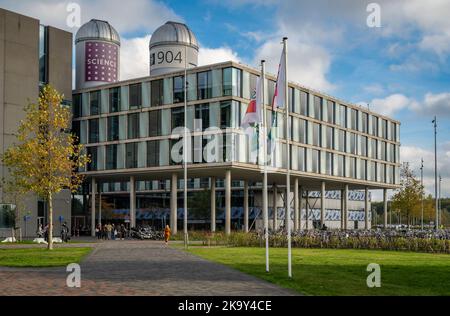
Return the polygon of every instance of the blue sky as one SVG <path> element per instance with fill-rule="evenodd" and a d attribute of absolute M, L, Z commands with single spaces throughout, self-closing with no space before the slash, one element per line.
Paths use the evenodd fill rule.
<path fill-rule="evenodd" d="M 369 105 L 372 110 L 391 116 L 401 121 L 401 160 L 410 162 L 418 172 L 421 156 L 425 159 L 425 181 L 427 190 L 433 193 L 433 131 L 431 121 L 434 115 L 438 116 L 439 131 L 438 140 L 440 162 L 439 170 L 443 178 L 443 195 L 450 196 L 450 55 L 450 1 L 442 0 L 379 0 L 381 28 L 371 28 L 367 26 L 367 4 L 376 1 L 330 0 L 305 1 L 297 0 L 208 0 L 185 1 L 173 0 L 162 1 L 142 0 L 130 0 L 126 3 L 118 0 L 70 1 L 48 0 L 0 0 L 1 7 L 39 18 L 44 23 L 63 28 L 74 33 L 78 29 L 68 27 L 66 23 L 68 2 L 75 2 L 80 5 L 82 23 L 94 18 L 106 19 L 116 27 L 122 36 L 122 79 L 146 75 L 148 71 L 148 41 L 153 31 L 168 20 L 182 21 L 189 25 L 198 38 L 201 46 L 200 63 L 205 64 L 233 59 L 256 67 L 261 58 L 268 60 L 268 71 L 275 72 L 281 50 L 280 41 L 283 36 L 289 36 L 289 77 L 294 81 L 353 103 Z"/>

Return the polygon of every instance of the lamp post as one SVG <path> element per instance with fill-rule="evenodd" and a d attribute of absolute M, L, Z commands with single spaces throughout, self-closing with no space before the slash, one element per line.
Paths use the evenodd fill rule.
<path fill-rule="evenodd" d="M 437 174 L 437 120 L 435 115 L 433 122 L 432 120 L 432 122 L 434 125 L 434 140 L 435 160 L 435 229 L 437 230 L 439 226 L 439 220 L 438 201 L 438 193 Z"/>
<path fill-rule="evenodd" d="M 421 228 L 423 231 L 424 227 L 424 195 L 423 178 L 423 157 L 421 160 L 421 169 L 420 167 L 421 173 Z"/>

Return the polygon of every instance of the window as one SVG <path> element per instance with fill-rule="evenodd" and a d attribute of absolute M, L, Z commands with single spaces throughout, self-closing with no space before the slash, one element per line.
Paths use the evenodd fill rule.
<path fill-rule="evenodd" d="M 311 164 L 312 168 L 311 172 L 315 173 L 319 173 L 320 171 L 320 151 L 318 150 L 314 150 L 313 148 L 312 153 L 312 159 Z"/>
<path fill-rule="evenodd" d="M 307 144 L 307 121 L 302 119 L 300 119 L 299 122 L 299 131 L 295 131 L 299 133 L 300 133 L 299 141 L 304 144 Z"/>
<path fill-rule="evenodd" d="M 334 128 L 330 127 L 326 127 L 326 145 L 325 143 L 326 148 L 331 149 L 333 149 L 333 142 L 334 132 Z"/>
<path fill-rule="evenodd" d="M 119 116 L 112 116 L 108 117 L 108 141 L 114 141 L 119 140 Z"/>
<path fill-rule="evenodd" d="M 346 127 L 347 111 L 347 107 L 343 105 L 339 105 L 339 116 L 338 125 L 345 128 Z"/>
<path fill-rule="evenodd" d="M 312 145 L 316 146 L 320 146 L 321 135 L 320 132 L 320 124 L 316 123 L 311 123 L 311 122 L 308 124 L 312 124 Z"/>
<path fill-rule="evenodd" d="M 100 97 L 100 91 L 95 91 L 90 93 L 90 114 L 91 116 L 100 114 L 99 113 Z"/>
<path fill-rule="evenodd" d="M 109 108 L 110 113 L 112 113 L 119 112 L 120 108 L 120 88 L 118 87 L 114 87 L 116 88 L 111 88 L 109 91 Z"/>
<path fill-rule="evenodd" d="M 320 120 L 322 119 L 322 98 L 317 96 L 314 96 L 314 104 L 312 116 L 314 118 Z"/>
<path fill-rule="evenodd" d="M 178 108 L 173 108 L 171 118 L 172 116 L 172 130 L 173 130 L 178 127 L 183 127 L 184 125 L 184 108 L 180 107 Z"/>
<path fill-rule="evenodd" d="M 332 101 L 327 101 L 327 122 L 333 124 L 334 124 L 334 115 L 335 103 Z"/>
<path fill-rule="evenodd" d="M 379 173 L 378 182 L 386 182 L 386 165 L 381 163 L 378 163 L 377 165 L 379 170 L 378 171 Z"/>
<path fill-rule="evenodd" d="M 231 103 L 227 101 L 221 103 L 220 113 L 221 119 L 221 129 L 225 129 L 231 127 Z"/>
<path fill-rule="evenodd" d="M 306 160 L 305 158 L 306 152 L 305 148 L 301 147 L 299 147 L 298 150 L 298 170 L 301 171 L 306 171 Z"/>
<path fill-rule="evenodd" d="M 126 146 L 126 168 L 128 169 L 137 167 L 137 160 L 138 154 L 137 156 L 138 147 L 138 143 L 127 143 Z"/>
<path fill-rule="evenodd" d="M 358 128 L 358 111 L 354 109 L 352 109 L 351 112 L 351 124 L 350 128 L 354 130 L 357 130 Z"/>
<path fill-rule="evenodd" d="M 370 181 L 376 181 L 376 163 L 372 161 L 368 161 L 367 164 L 367 180 Z"/>
<path fill-rule="evenodd" d="M 232 91 L 233 93 L 232 87 L 233 89 L 232 74 L 232 68 L 224 68 L 223 71 L 223 96 L 232 96 Z M 250 90 L 250 95 L 251 93 L 254 90 Z M 251 86 L 250 89 L 252 89 Z"/>
<path fill-rule="evenodd" d="M 149 137 L 153 137 L 160 136 L 161 134 L 161 111 L 159 110 L 152 110 L 154 111 L 149 111 Z M 173 120 L 173 115 L 172 118 Z"/>
<path fill-rule="evenodd" d="M 394 122 L 390 122 L 391 126 L 391 134 L 389 139 L 392 141 L 395 141 L 397 139 L 396 134 L 396 124 Z"/>
<path fill-rule="evenodd" d="M 362 160 L 360 161 L 359 172 L 359 179 L 364 180 L 366 180 L 366 176 L 367 160 Z"/>
<path fill-rule="evenodd" d="M 349 163 L 348 174 L 347 172 L 346 176 L 352 178 L 357 178 L 355 177 L 356 173 L 356 158 L 354 157 L 347 157 L 348 161 L 349 159 Z"/>
<path fill-rule="evenodd" d="M 348 149 L 349 149 L 349 153 L 356 155 L 357 153 L 357 143 L 356 138 L 357 140 L 357 135 L 354 133 L 349 133 L 350 145 Z"/>
<path fill-rule="evenodd" d="M 368 114 L 363 112 L 362 114 L 361 131 L 364 133 L 368 133 Z"/>
<path fill-rule="evenodd" d="M 81 122 L 79 121 L 73 121 L 72 123 L 72 127 L 71 132 L 72 130 L 72 135 L 76 136 L 77 137 L 76 142 L 78 145 L 80 142 L 81 131 L 80 128 Z"/>
<path fill-rule="evenodd" d="M 324 169 L 325 174 L 330 175 L 332 175 L 333 169 L 333 154 L 329 152 L 325 152 L 325 171 Z"/>
<path fill-rule="evenodd" d="M 382 138 L 387 139 L 387 124 L 388 124 L 387 120 L 384 120 L 383 118 L 382 123 Z"/>
<path fill-rule="evenodd" d="M 345 174 L 344 173 L 345 168 L 344 163 L 344 156 L 342 155 L 334 155 L 335 163 L 334 170 L 335 170 L 334 174 L 335 176 L 344 177 Z"/>
<path fill-rule="evenodd" d="M 370 145 L 371 153 L 370 157 L 374 159 L 378 158 L 377 157 L 377 140 L 373 139 L 370 139 L 369 141 Z"/>
<path fill-rule="evenodd" d="M 211 73 L 212 72 L 209 71 L 205 72 L 201 72 L 197 73 L 198 98 L 199 100 L 211 98 L 212 94 L 212 78 Z"/>
<path fill-rule="evenodd" d="M 97 119 L 93 119 L 89 120 L 89 127 L 88 125 L 89 131 L 89 143 L 98 143 L 99 139 L 99 120 Z"/>
<path fill-rule="evenodd" d="M 147 144 L 147 167 L 155 167 L 159 166 L 159 141 L 148 141 Z"/>
<path fill-rule="evenodd" d="M 97 169 L 97 147 L 88 147 L 86 148 L 87 152 L 87 155 L 90 159 L 90 163 L 88 163 L 87 168 L 88 171 L 96 171 Z"/>
<path fill-rule="evenodd" d="M 142 104 L 142 84 L 140 83 L 136 83 L 138 84 L 133 84 L 129 86 L 129 105 L 131 110 L 140 108 Z"/>
<path fill-rule="evenodd" d="M 73 108 L 72 110 L 73 114 L 73 118 L 78 118 L 82 116 L 82 99 L 81 94 L 77 94 L 73 95 Z"/>
<path fill-rule="evenodd" d="M 200 105 L 196 105 L 195 108 L 195 119 L 196 121 L 194 125 L 198 125 L 201 120 L 201 126 L 194 126 L 194 130 L 197 131 L 203 131 L 209 127 L 209 104 L 202 104 Z"/>
<path fill-rule="evenodd" d="M 346 138 L 346 132 L 343 130 L 338 130 L 338 138 L 337 145 L 338 143 L 337 150 L 339 151 L 345 152 Z"/>
<path fill-rule="evenodd" d="M 380 153 L 380 158 L 378 159 L 385 160 L 386 160 L 386 142 L 382 141 L 380 143 L 380 148 L 381 152 Z"/>
<path fill-rule="evenodd" d="M 139 113 L 128 114 L 128 139 L 132 139 L 139 138 Z"/>
<path fill-rule="evenodd" d="M 366 156 L 367 158 L 367 138 L 366 136 L 362 136 L 360 137 L 361 141 L 360 148 L 360 152 L 362 156 Z"/>
<path fill-rule="evenodd" d="M 378 117 L 374 116 L 372 116 L 372 125 L 371 134 L 374 136 L 378 136 Z"/>
<path fill-rule="evenodd" d="M 173 78 L 173 103 L 179 103 L 184 102 L 184 77 L 182 76 L 178 76 Z"/>
<path fill-rule="evenodd" d="M 300 91 L 300 114 L 306 116 L 307 116 L 308 110 L 308 93 L 303 91 Z"/>
<path fill-rule="evenodd" d="M 39 30 L 39 80 L 41 84 L 43 84 L 47 83 L 48 79 L 48 60 L 47 56 L 48 52 L 48 29 L 46 26 L 40 25 Z"/>
<path fill-rule="evenodd" d="M 163 79 L 159 79 L 161 80 L 157 80 L 151 81 L 151 106 L 154 107 L 163 105 L 164 95 L 164 88 Z"/>
<path fill-rule="evenodd" d="M 106 169 L 108 170 L 112 170 L 117 169 L 117 145 L 115 144 L 111 145 L 107 145 L 106 148 Z"/>

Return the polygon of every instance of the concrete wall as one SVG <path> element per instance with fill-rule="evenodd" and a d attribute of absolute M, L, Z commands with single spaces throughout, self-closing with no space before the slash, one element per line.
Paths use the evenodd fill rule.
<path fill-rule="evenodd" d="M 0 9 L 0 156 L 16 141 L 15 134 L 20 122 L 25 116 L 24 108 L 30 101 L 35 102 L 39 97 L 39 21 L 35 19 L 2 9 Z M 48 31 L 48 75 L 49 81 L 57 90 L 65 95 L 65 99 L 70 101 L 72 97 L 72 34 L 49 26 Z M 70 226 L 71 213 L 70 192 L 65 191 L 55 196 L 54 207 L 54 215 L 55 235 L 59 235 L 59 227 L 58 218 L 61 214 Z M 31 213 L 31 219 L 27 225 L 27 232 L 29 236 L 34 236 L 37 228 L 38 200 L 36 196 L 30 195 L 23 197 L 25 211 Z M 0 164 L 0 178 L 8 177 L 6 169 Z M 3 193 L 0 187 L 0 203 L 7 202 L 4 198 Z M 24 226 L 23 218 L 24 214 L 20 214 L 19 222 L 20 226 Z M 23 234 L 25 229 L 22 227 Z"/>

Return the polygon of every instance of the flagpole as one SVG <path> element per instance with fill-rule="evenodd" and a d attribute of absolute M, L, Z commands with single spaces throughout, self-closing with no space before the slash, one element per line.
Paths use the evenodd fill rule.
<path fill-rule="evenodd" d="M 264 89 L 265 81 L 265 60 L 262 60 L 261 63 L 261 80 L 260 78 L 261 92 L 262 115 L 263 119 L 262 121 L 263 141 L 263 161 L 264 165 L 263 174 L 263 218 L 264 226 L 265 248 L 266 272 L 269 272 L 269 247 L 268 224 L 268 194 L 267 163 L 267 117 L 265 99 L 265 93 Z"/>
<path fill-rule="evenodd" d="M 285 127 L 286 149 L 286 170 L 287 168 L 286 177 L 286 182 L 285 215 L 287 218 L 286 222 L 287 226 L 288 257 L 288 276 L 292 279 L 292 262 L 291 239 L 291 225 L 290 192 L 290 140 L 289 117 L 289 105 L 288 98 L 289 94 L 288 77 L 288 71 L 287 66 L 288 62 L 287 55 L 287 42 L 288 38 L 284 36 L 283 41 L 283 52 L 284 56 L 285 68 L 284 74 L 285 90 L 284 94 L 285 100 L 284 99 L 285 113 Z"/>

